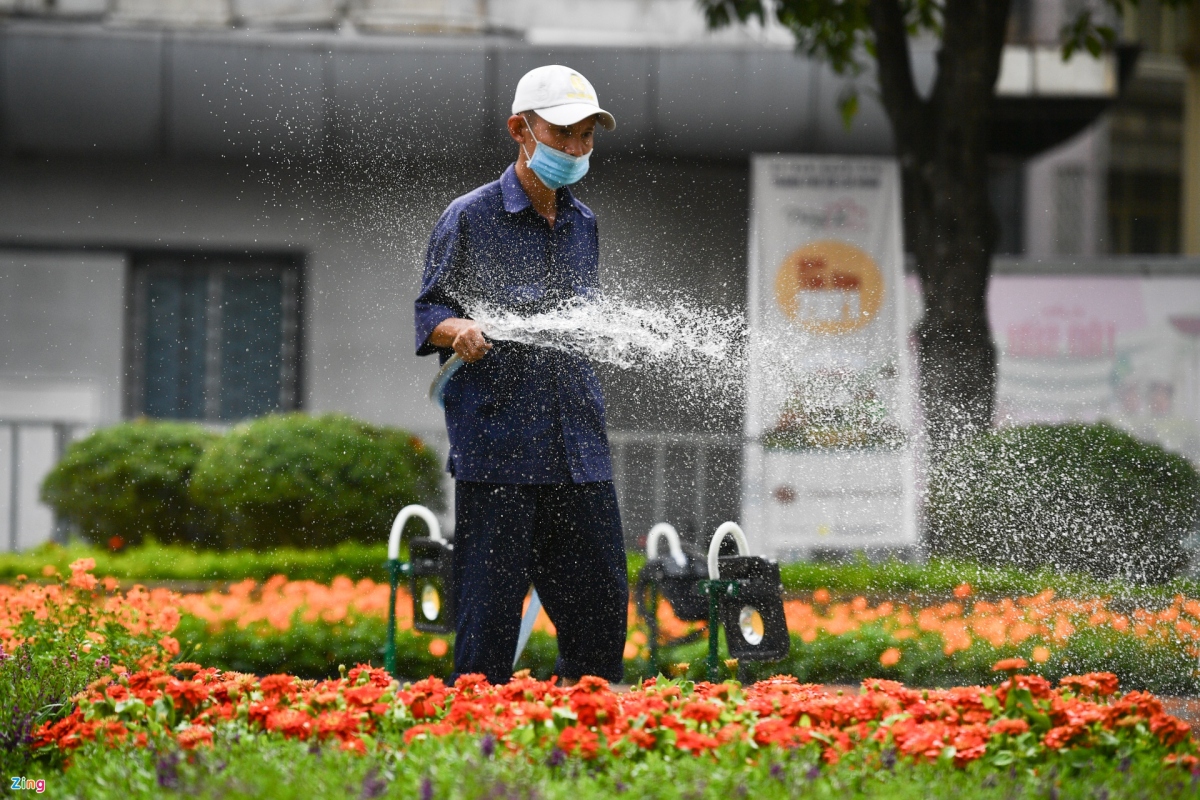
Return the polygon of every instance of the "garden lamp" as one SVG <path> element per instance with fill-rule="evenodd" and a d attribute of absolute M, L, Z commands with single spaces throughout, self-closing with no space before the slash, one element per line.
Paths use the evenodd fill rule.
<path fill-rule="evenodd" d="M 647 561 L 643 571 L 647 577 L 660 587 L 675 616 L 684 621 L 702 621 L 707 619 L 707 603 L 697 589 L 697 583 L 707 577 L 706 565 L 698 554 L 682 547 L 679 536 L 675 528 L 668 523 L 659 523 L 652 528 L 648 536 L 646 550 Z M 666 538 L 669 557 L 660 559 L 658 549 L 659 538 Z"/>
<path fill-rule="evenodd" d="M 646 553 L 647 561 L 638 574 L 634 595 L 638 614 L 647 624 L 651 665 L 658 666 L 659 638 L 657 611 L 660 595 L 669 602 L 676 617 L 686 621 L 699 621 L 707 619 L 707 602 L 699 591 L 699 583 L 708 575 L 703 560 L 695 553 L 683 549 L 676 529 L 667 522 L 654 525 L 647 538 Z M 666 642 L 666 646 L 675 646 L 695 641 L 704 632 L 696 631 Z M 667 539 L 668 557 L 660 558 L 658 548 L 661 537 Z"/>
<path fill-rule="evenodd" d="M 442 538 L 439 522 L 433 512 L 423 505 L 413 504 L 403 508 L 393 521 L 388 544 L 388 563 L 390 588 L 388 614 L 387 642 L 385 652 L 385 667 L 390 674 L 395 674 L 395 611 L 398 586 L 402 576 L 409 576 L 412 601 L 412 614 L 415 629 L 425 633 L 448 633 L 454 629 L 454 597 L 452 563 L 453 544 Z M 424 521 L 430 536 L 410 541 L 410 562 L 401 562 L 399 558 L 402 533 L 405 525 L 414 516 Z"/>
<path fill-rule="evenodd" d="M 791 648 L 782 601 L 782 587 L 778 562 L 751 555 L 744 533 L 738 523 L 730 521 L 719 526 L 711 539 L 708 554 L 708 580 L 701 583 L 702 590 L 709 596 L 709 648 L 708 665 L 709 681 L 716 682 L 718 675 L 718 624 L 724 624 L 726 631 L 726 641 L 730 657 L 745 662 L 773 661 L 784 658 Z M 726 535 L 731 535 L 738 547 L 738 555 L 720 557 L 720 544 Z"/>

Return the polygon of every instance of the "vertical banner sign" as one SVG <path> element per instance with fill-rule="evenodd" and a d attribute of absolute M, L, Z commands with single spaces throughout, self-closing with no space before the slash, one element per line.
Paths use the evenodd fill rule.
<path fill-rule="evenodd" d="M 807 557 L 816 551 L 916 545 L 913 397 L 905 315 L 899 172 L 890 159 L 798 156 L 755 156 L 753 160 L 748 305 L 750 348 L 746 407 L 742 515 L 755 549 L 783 560 Z"/>

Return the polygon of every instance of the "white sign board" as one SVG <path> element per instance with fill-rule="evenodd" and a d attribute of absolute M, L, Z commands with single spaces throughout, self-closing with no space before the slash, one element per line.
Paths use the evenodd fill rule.
<path fill-rule="evenodd" d="M 754 550 L 784 560 L 804 557 L 814 550 L 911 546 L 917 543 L 911 373 L 904 308 L 903 251 L 900 216 L 900 176 L 890 159 L 798 156 L 756 156 L 753 160 L 748 306 L 750 347 L 745 428 L 742 517 Z"/>

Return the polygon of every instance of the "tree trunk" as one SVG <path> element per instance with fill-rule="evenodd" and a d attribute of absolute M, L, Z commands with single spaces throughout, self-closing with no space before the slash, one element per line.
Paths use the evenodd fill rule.
<path fill-rule="evenodd" d="M 996 356 L 986 316 L 986 292 L 997 227 L 988 194 L 988 124 L 1009 10 L 1009 0 L 947 0 L 944 7 L 944 26 L 935 85 L 927 99 L 916 92 L 903 17 L 897 0 L 872 0 L 871 11 L 882 100 L 892 124 L 903 177 L 906 234 L 915 256 L 924 298 L 924 317 L 917 330 L 920 397 L 933 458 L 959 439 L 990 425 L 994 406 Z"/>

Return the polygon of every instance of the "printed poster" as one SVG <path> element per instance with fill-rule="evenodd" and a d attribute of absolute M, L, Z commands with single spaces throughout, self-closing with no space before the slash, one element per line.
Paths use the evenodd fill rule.
<path fill-rule="evenodd" d="M 802 558 L 822 550 L 911 547 L 917 543 L 912 377 L 905 314 L 899 171 L 891 159 L 773 155 L 753 157 L 748 307 L 750 334 L 745 433 L 742 517 L 754 551 L 783 560 Z"/>

